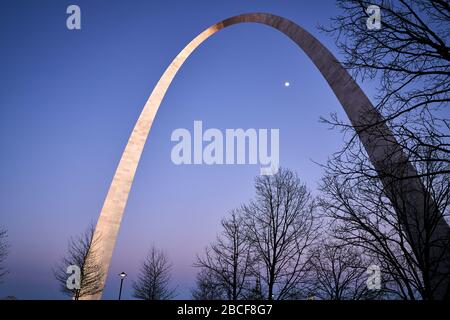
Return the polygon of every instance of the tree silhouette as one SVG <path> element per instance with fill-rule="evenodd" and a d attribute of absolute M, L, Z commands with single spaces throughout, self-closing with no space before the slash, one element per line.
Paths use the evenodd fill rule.
<path fill-rule="evenodd" d="M 76 237 L 71 237 L 68 244 L 68 250 L 66 256 L 62 258 L 60 262 L 53 270 L 54 275 L 60 285 L 61 292 L 71 297 L 75 300 L 78 300 L 83 297 L 95 294 L 102 291 L 101 280 L 104 272 L 101 266 L 96 263 L 97 259 L 96 258 L 97 251 L 96 246 L 99 240 L 98 238 L 94 238 L 95 227 L 91 224 L 85 232 Z M 67 284 L 67 281 L 70 275 L 67 272 L 69 266 L 75 266 L 79 268 L 80 272 L 79 287 L 69 288 Z"/>
<path fill-rule="evenodd" d="M 443 158 L 433 159 L 449 163 L 450 144 L 448 144 L 450 123 L 445 113 L 450 101 L 450 48 L 448 44 L 450 29 L 448 21 L 450 16 L 450 6 L 447 0 L 436 0 L 430 1 L 416 0 L 382 1 L 377 3 L 381 13 L 381 30 L 372 30 L 366 27 L 367 16 L 366 10 L 374 2 L 365 0 L 337 0 L 338 5 L 344 13 L 333 18 L 331 26 L 321 28 L 334 36 L 338 46 L 344 54 L 344 65 L 357 76 L 378 80 L 377 108 L 384 117 L 382 121 L 387 122 L 396 135 L 409 142 L 409 152 L 415 152 L 418 148 L 431 146 L 447 155 Z M 333 116 L 332 123 L 353 129 Z M 448 168 L 439 168 L 443 171 L 431 172 L 427 174 L 449 174 Z M 411 130 L 420 126 L 421 134 L 417 134 L 417 130 Z M 351 139 L 356 140 L 354 135 Z"/>
<path fill-rule="evenodd" d="M 366 283 L 367 277 L 366 271 L 369 263 L 362 253 L 352 246 L 344 245 L 332 240 L 325 240 L 315 248 L 312 253 L 311 263 L 312 267 L 312 280 L 313 284 L 310 289 L 317 298 L 328 300 L 357 300 L 375 297 L 377 292 L 374 294 L 368 290 Z"/>
<path fill-rule="evenodd" d="M 221 234 L 213 244 L 205 250 L 204 257 L 198 257 L 195 266 L 204 269 L 208 269 L 208 272 L 212 274 L 211 280 L 215 279 L 214 285 L 217 290 L 224 293 L 224 298 L 231 300 L 241 299 L 246 295 L 247 283 L 251 274 L 252 260 L 249 242 L 246 235 L 244 221 L 240 210 L 233 210 L 228 218 L 222 220 L 221 224 L 223 230 Z"/>
<path fill-rule="evenodd" d="M 366 11 L 371 2 L 364 0 L 339 0 L 338 4 L 344 12 L 332 20 L 331 26 L 321 28 L 336 37 L 337 44 L 343 53 L 345 66 L 363 79 L 379 80 L 376 99 L 376 107 L 382 116 L 374 125 L 355 128 L 335 115 L 324 121 L 343 130 L 346 135 L 346 142 L 341 150 L 333 155 L 326 166 L 329 186 L 335 185 L 333 193 L 337 202 L 347 197 L 346 203 L 353 206 L 353 222 L 357 221 L 357 212 L 373 211 L 384 217 L 374 224 L 362 215 L 360 221 L 368 224 L 363 230 L 383 228 L 386 223 L 392 232 L 383 248 L 384 255 L 392 249 L 390 263 L 384 266 L 395 275 L 396 286 L 401 292 L 395 290 L 402 298 L 445 299 L 450 297 L 450 257 L 448 213 L 442 210 L 442 194 L 432 187 L 448 182 L 450 171 L 450 122 L 447 111 L 450 100 L 450 49 L 448 45 L 450 8 L 448 1 L 440 0 L 426 1 L 416 0 L 382 1 L 377 3 L 381 11 L 381 30 L 371 30 L 365 25 L 368 17 Z M 393 152 L 384 154 L 384 158 L 377 164 L 383 164 L 383 170 L 376 171 L 361 143 L 357 138 L 357 132 L 368 130 L 377 144 L 398 144 L 401 148 L 393 148 Z M 389 127 L 394 135 L 388 135 L 376 128 L 380 123 Z M 359 190 L 366 200 L 366 205 L 353 194 Z M 378 179 L 384 179 L 384 188 L 377 183 Z M 380 203 L 378 210 L 373 206 L 376 202 Z M 377 234 L 384 234 L 385 229 L 380 229 Z M 348 220 L 346 224 L 349 229 L 351 224 Z M 404 256 L 399 253 L 413 253 Z"/>
<path fill-rule="evenodd" d="M 438 227 L 441 222 L 449 219 L 450 213 L 450 177 L 446 175 L 430 175 L 425 173 L 434 171 L 443 163 L 431 161 L 425 162 L 420 162 L 418 172 L 423 173 L 422 178 L 424 188 L 423 192 L 427 195 L 424 216 L 412 215 L 417 218 L 406 221 L 405 204 L 409 197 L 402 189 L 394 190 L 396 201 L 392 201 L 387 198 L 384 188 L 378 179 L 371 179 L 359 174 L 351 175 L 340 171 L 341 162 L 333 162 L 334 167 L 329 170 L 322 183 L 323 198 L 319 202 L 326 216 L 331 217 L 334 236 L 346 244 L 358 247 L 381 267 L 384 273 L 389 275 L 390 282 L 386 287 L 392 293 L 404 299 L 438 299 L 449 298 L 450 290 L 447 283 L 450 276 L 450 259 L 445 254 L 450 248 L 450 237 L 437 234 Z M 411 234 L 418 235 L 419 243 L 411 241 Z M 436 257 L 430 253 L 437 249 L 443 254 Z M 437 283 L 431 279 L 441 279 Z M 430 155 L 431 159 L 437 155 Z"/>
<path fill-rule="evenodd" d="M 170 274 L 172 266 L 168 259 L 167 255 L 163 251 L 159 250 L 154 246 L 152 246 L 148 253 L 146 258 L 142 265 L 137 281 L 133 282 L 134 293 L 134 297 L 144 300 L 167 300 L 173 298 L 175 295 L 175 289 L 170 289 Z"/>

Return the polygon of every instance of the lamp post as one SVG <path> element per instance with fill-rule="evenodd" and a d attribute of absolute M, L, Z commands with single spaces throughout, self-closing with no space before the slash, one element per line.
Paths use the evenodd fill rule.
<path fill-rule="evenodd" d="M 124 278 L 128 275 L 124 272 L 122 272 L 119 274 L 120 278 L 120 284 L 119 295 L 118 300 L 121 300 L 122 287 Z"/>

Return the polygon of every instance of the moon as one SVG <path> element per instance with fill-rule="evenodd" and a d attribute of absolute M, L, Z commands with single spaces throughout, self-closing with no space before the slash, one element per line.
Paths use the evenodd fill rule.
<path fill-rule="evenodd" d="M 290 85 L 290 83 L 286 81 L 284 84 L 285 87 L 289 87 Z"/>

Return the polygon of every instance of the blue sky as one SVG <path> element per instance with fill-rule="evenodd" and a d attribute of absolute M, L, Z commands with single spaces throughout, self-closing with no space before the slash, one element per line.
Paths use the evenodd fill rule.
<path fill-rule="evenodd" d="M 269 12 L 288 18 L 307 29 L 320 40 L 339 58 L 333 39 L 317 30 L 318 24 L 325 24 L 338 12 L 333 1 L 268 0 L 178 1 L 1 1 L 0 8 L 0 224 L 8 229 L 11 247 L 8 262 L 10 273 L 0 288 L 0 296 L 14 295 L 21 299 L 62 299 L 50 269 L 64 253 L 68 238 L 83 231 L 89 223 L 96 221 L 121 154 L 141 110 L 155 84 L 176 54 L 196 35 L 214 23 L 234 15 L 249 12 Z M 119 283 L 118 273 L 125 270 L 129 275 L 124 284 L 123 297 L 132 298 L 131 284 L 149 247 L 153 244 L 165 250 L 173 263 L 173 283 L 178 286 L 178 298 L 188 298 L 197 271 L 192 266 L 196 255 L 216 237 L 221 219 L 230 210 L 253 197 L 253 178 L 260 173 L 258 165 L 210 166 L 175 166 L 170 159 L 172 130 L 179 128 L 192 129 L 194 120 L 202 120 L 204 128 L 278 128 L 280 132 L 280 162 L 282 166 L 294 169 L 313 191 L 324 173 L 315 162 L 322 162 L 343 143 L 341 134 L 318 122 L 320 117 L 335 112 L 345 118 L 338 101 L 320 74 L 302 51 L 284 35 L 268 27 L 254 24 L 241 24 L 221 31 L 209 39 L 192 54 L 175 78 L 160 108 L 140 162 L 123 220 L 104 295 L 108 299 L 116 299 Z M 66 27 L 66 7 L 76 3 L 81 9 L 81 30 L 70 31 Z M 371 82 L 361 85 L 371 99 L 374 95 Z"/>

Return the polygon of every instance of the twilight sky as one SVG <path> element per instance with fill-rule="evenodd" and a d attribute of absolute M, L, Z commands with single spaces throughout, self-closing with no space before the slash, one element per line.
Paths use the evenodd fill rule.
<path fill-rule="evenodd" d="M 21 299 L 62 299 L 51 269 L 66 250 L 68 238 L 85 230 L 89 223 L 96 221 L 121 154 L 141 110 L 155 84 L 176 54 L 196 35 L 214 23 L 237 14 L 252 12 L 268 12 L 286 17 L 307 29 L 327 46 L 339 58 L 333 39 L 317 30 L 317 24 L 327 24 L 329 18 L 338 12 L 333 1 L 280 0 L 102 1 L 46 1 L 2 0 L 0 6 L 0 223 L 8 229 L 11 248 L 7 263 L 11 272 L 0 286 L 0 297 L 14 295 Z M 132 298 L 131 284 L 148 249 L 153 244 L 165 250 L 173 263 L 173 283 L 178 286 L 178 298 L 189 298 L 196 271 L 192 266 L 196 255 L 216 237 L 221 219 L 227 212 L 253 197 L 253 179 L 259 172 L 259 165 L 173 165 L 169 155 L 175 143 L 170 141 L 171 132 L 179 127 L 193 131 L 193 120 L 202 120 L 205 128 L 276 128 L 280 130 L 280 166 L 294 169 L 312 190 L 316 189 L 323 170 L 314 162 L 324 162 L 342 143 L 342 134 L 318 122 L 320 117 L 335 112 L 344 117 L 341 107 L 328 85 L 303 52 L 284 35 L 266 26 L 254 24 L 240 24 L 221 31 L 209 39 L 192 54 L 175 78 L 159 110 L 138 168 L 123 220 L 104 294 L 105 299 L 116 299 L 119 285 L 118 273 L 124 271 L 129 274 L 124 283 L 123 298 Z M 81 30 L 71 31 L 66 28 L 66 7 L 74 3 L 81 7 Z M 374 95 L 372 84 L 363 82 L 362 87 L 371 99 Z"/>

